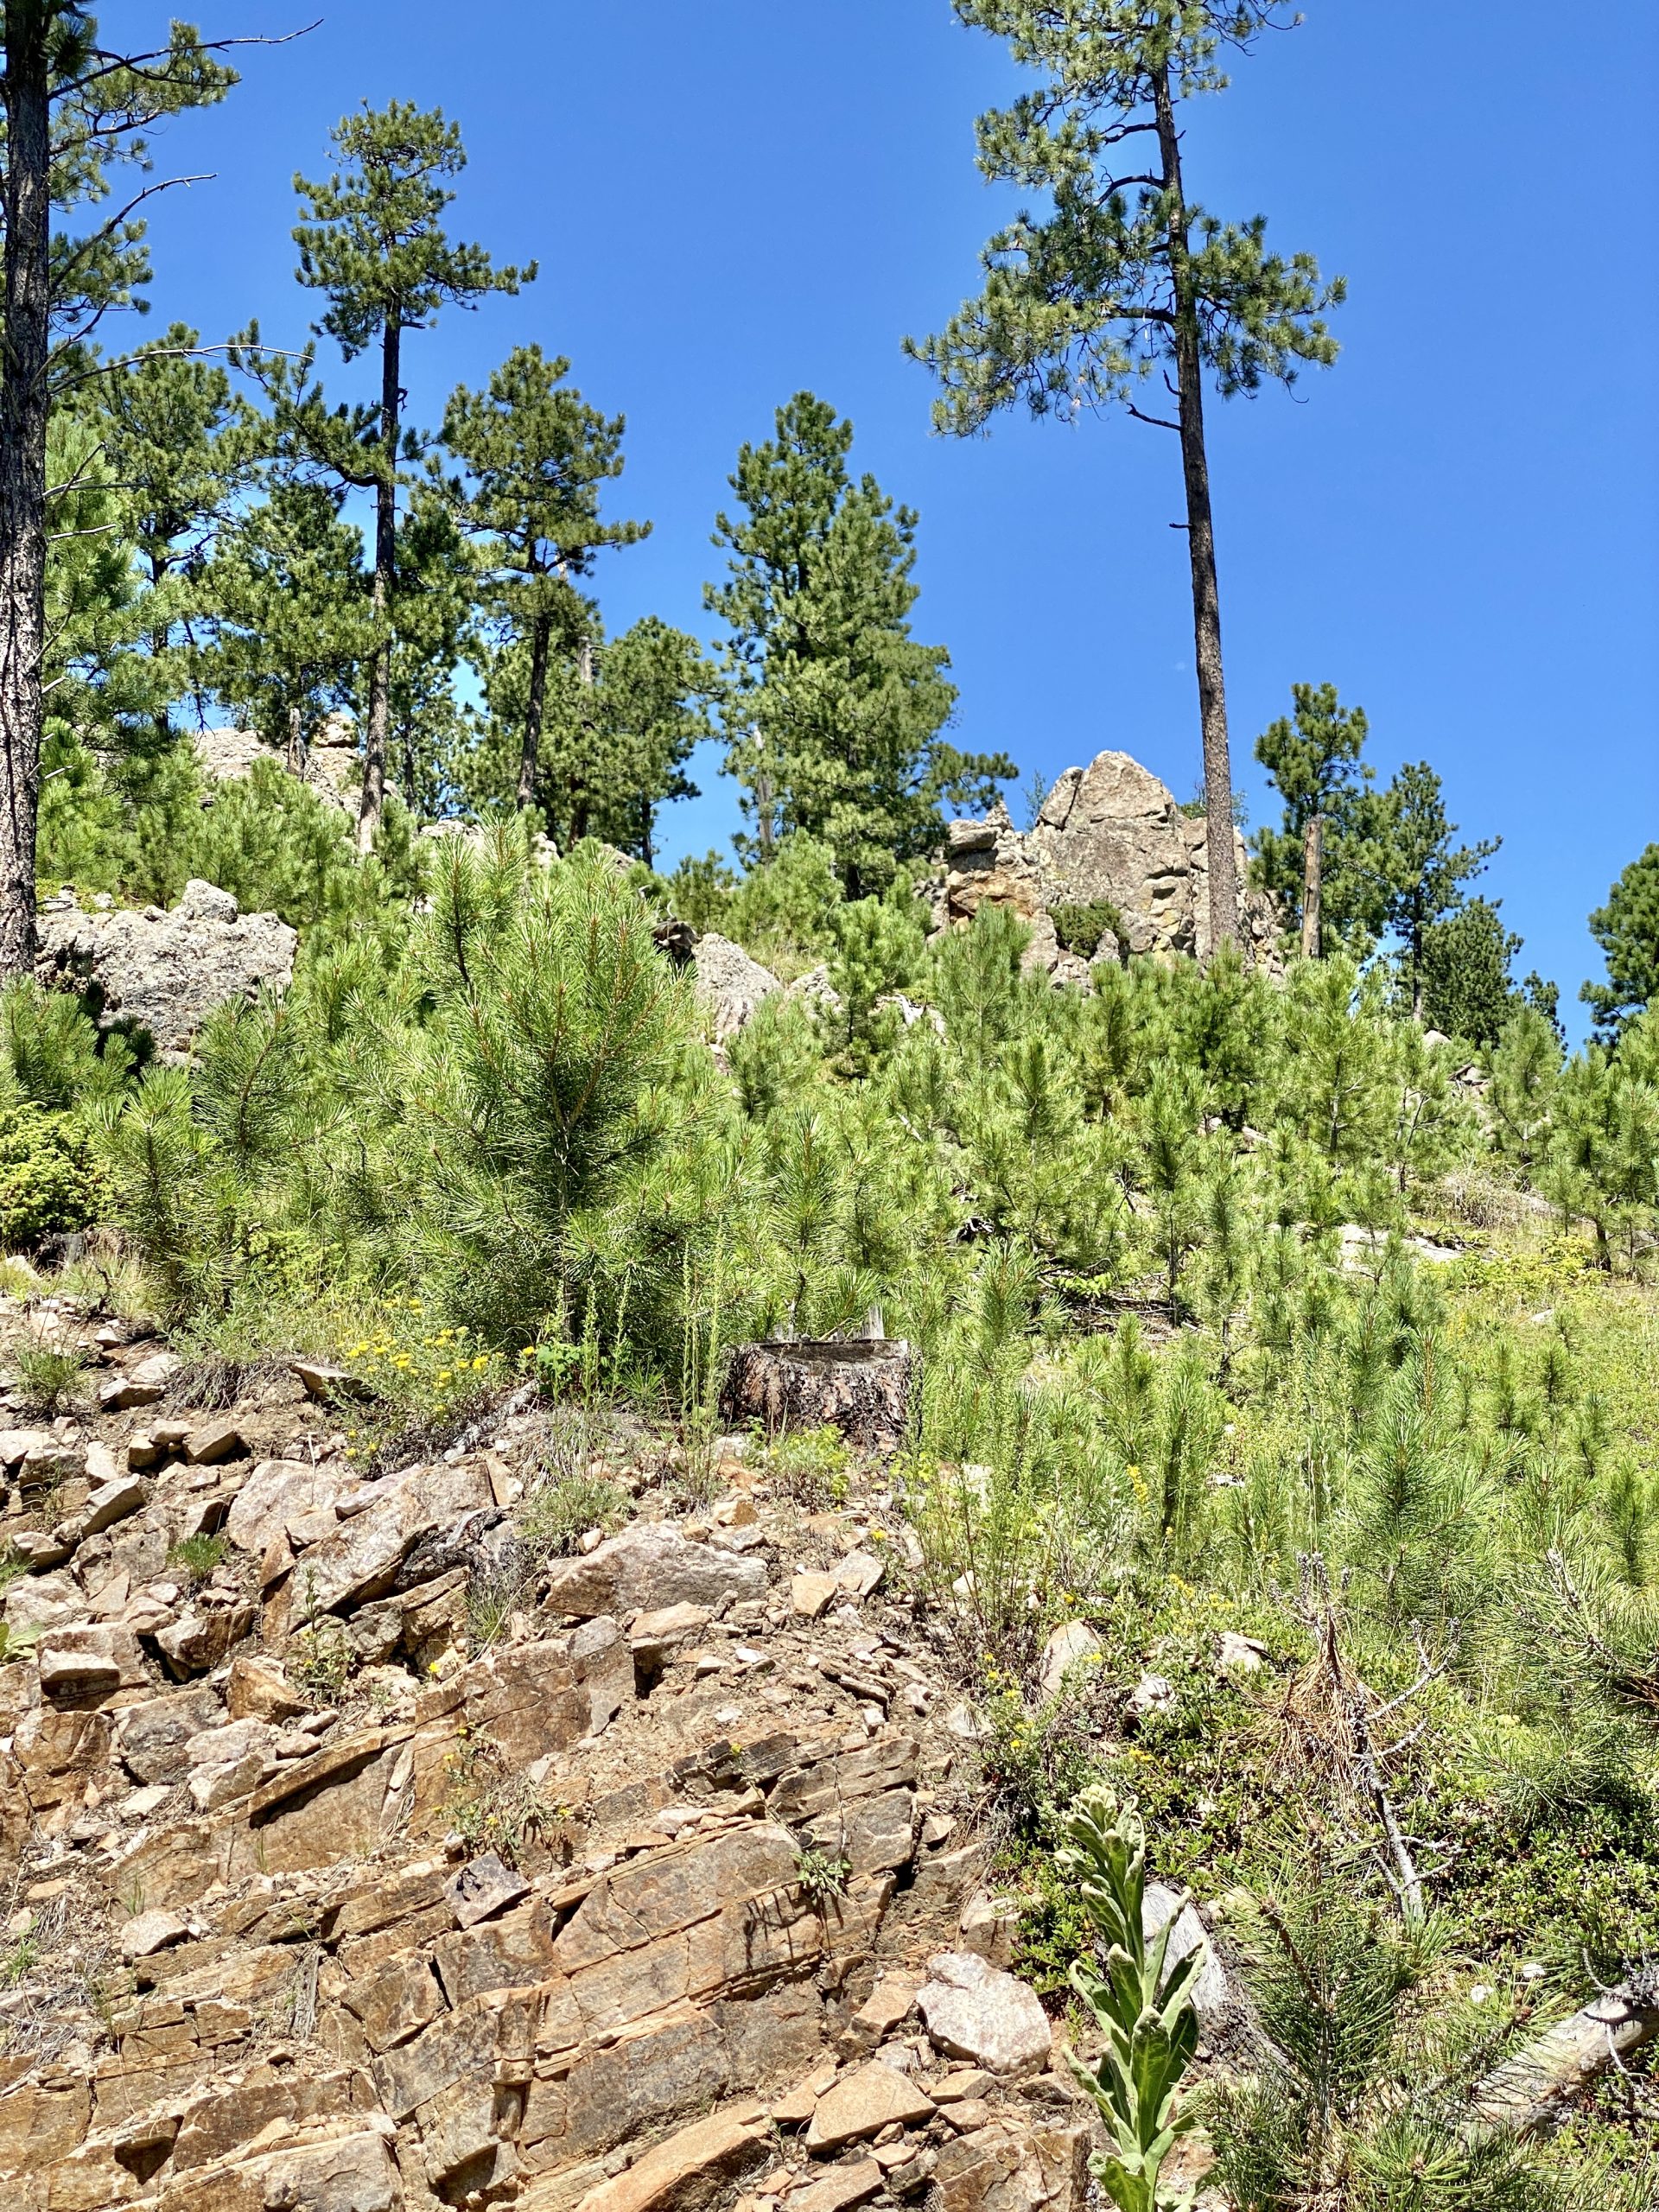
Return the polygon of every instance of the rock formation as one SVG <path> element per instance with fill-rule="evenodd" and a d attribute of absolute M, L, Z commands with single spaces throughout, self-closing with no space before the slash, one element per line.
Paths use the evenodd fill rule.
<path fill-rule="evenodd" d="M 777 1494 L 734 1438 L 705 1475 L 682 1485 L 677 1449 L 624 1422 L 582 1471 L 613 1484 L 625 1525 L 528 1566 L 518 1509 L 569 1441 L 527 1391 L 505 1401 L 437 1459 L 373 1473 L 349 1457 L 333 1400 L 346 1377 L 306 1363 L 218 1414 L 191 1407 L 188 1373 L 139 1325 L 93 1323 L 60 1299 L 36 1303 L 27 1321 L 92 1362 L 97 1410 L 0 1432 L 1 1540 L 28 1568 L 5 1586 L 0 1689 L 0 1861 L 16 1957 L 0 2001 L 0 2181 L 26 2212 L 397 2212 L 508 2203 L 530 2212 L 834 2212 L 868 2202 L 881 2212 L 1084 2212 L 1090 2121 L 1033 1991 L 1008 1969 L 1007 1917 L 986 1907 L 976 1760 L 930 1625 L 887 1589 L 893 1503 L 877 1470 L 860 1471 L 842 1509 L 817 1514 Z"/>
<path fill-rule="evenodd" d="M 935 911 L 942 925 L 965 922 L 986 902 L 1008 906 L 1033 927 L 1030 962 L 1069 977 L 1078 955 L 1061 950 L 1052 917 L 1063 907 L 1109 906 L 1121 918 L 1103 957 L 1179 953 L 1207 958 L 1211 947 L 1208 907 L 1207 823 L 1182 811 L 1166 786 L 1125 753 L 1103 752 L 1085 768 L 1067 768 L 1049 792 L 1031 832 L 1017 832 L 1000 800 L 983 821 L 950 824 Z M 1246 950 L 1257 960 L 1268 957 L 1281 926 L 1273 899 L 1260 891 L 1245 892 L 1241 918 Z M 1246 876 L 1248 855 L 1235 830 L 1240 880 Z"/>
<path fill-rule="evenodd" d="M 286 751 L 272 747 L 254 732 L 226 728 L 201 732 L 195 738 L 198 763 L 209 784 L 244 780 L 260 760 L 298 775 L 324 799 L 356 817 L 360 755 L 351 724 L 342 716 L 329 716 L 317 741 L 308 748 L 297 767 Z"/>
<path fill-rule="evenodd" d="M 71 893 L 42 901 L 36 975 L 46 987 L 80 992 L 99 1027 L 147 1030 L 163 1061 L 182 1059 L 207 1016 L 228 999 L 252 999 L 264 985 L 283 990 L 292 979 L 297 933 L 274 914 L 241 915 L 235 897 L 214 886 L 192 879 L 175 909 L 81 909 Z"/>

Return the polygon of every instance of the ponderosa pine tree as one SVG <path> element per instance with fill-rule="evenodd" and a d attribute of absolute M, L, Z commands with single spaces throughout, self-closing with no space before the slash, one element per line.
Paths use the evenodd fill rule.
<path fill-rule="evenodd" d="M 741 447 L 731 483 L 744 514 L 717 516 L 715 543 L 730 550 L 730 581 L 705 588 L 705 604 L 728 625 L 727 766 L 743 789 L 741 805 L 757 835 L 740 843 L 764 858 L 775 839 L 802 830 L 831 845 L 851 897 L 889 882 L 897 861 L 923 853 L 937 840 L 944 804 L 982 808 L 1015 767 L 1003 754 L 966 755 L 940 736 L 956 702 L 945 649 L 919 645 L 910 634 L 917 515 L 889 500 L 869 474 L 855 482 L 847 466 L 854 429 L 825 403 L 804 391 L 777 412 L 774 440 Z"/>
<path fill-rule="evenodd" d="M 528 665 L 516 800 L 522 810 L 534 803 L 550 664 L 559 632 L 572 628 L 576 604 L 570 582 L 590 574 L 600 548 L 636 543 L 649 533 L 651 524 L 599 519 L 599 486 L 622 474 L 623 416 L 607 418 L 562 384 L 570 364 L 531 345 L 515 349 L 480 393 L 458 385 L 446 410 L 441 442 L 464 472 L 448 488 L 462 527 L 476 537 L 499 619 L 527 648 Z"/>
<path fill-rule="evenodd" d="M 1479 872 L 1502 842 L 1495 838 L 1466 848 L 1453 844 L 1459 828 L 1446 817 L 1440 777 L 1427 762 L 1402 765 L 1382 795 L 1377 815 L 1377 837 L 1369 858 L 1384 920 L 1399 942 L 1414 1018 L 1423 1017 L 1427 979 L 1425 957 L 1427 932 L 1464 904 L 1463 885 Z"/>
<path fill-rule="evenodd" d="M 1374 771 L 1360 759 L 1369 727 L 1363 709 L 1341 707 L 1335 685 L 1293 684 L 1294 716 L 1275 720 L 1255 741 L 1255 755 L 1285 803 L 1281 829 L 1263 827 L 1254 840 L 1259 879 L 1302 926 L 1305 951 L 1318 957 L 1332 936 L 1339 936 L 1366 903 L 1367 878 L 1353 862 L 1357 849 L 1369 830 L 1367 800 Z"/>
<path fill-rule="evenodd" d="M 452 243 L 440 219 L 455 195 L 448 182 L 467 162 L 458 126 L 410 103 L 394 103 L 343 118 L 330 136 L 343 166 L 326 181 L 294 180 L 308 219 L 295 227 L 301 283 L 325 292 L 331 304 L 318 327 L 335 340 L 347 362 L 378 343 L 380 357 L 380 397 L 366 453 L 376 507 L 372 606 L 378 632 L 370 668 L 359 836 L 364 850 L 372 843 L 384 804 L 392 652 L 391 620 L 397 572 L 397 518 L 400 465 L 418 454 L 403 428 L 402 342 L 406 331 L 427 328 L 446 304 L 471 308 L 490 292 L 515 293 L 536 275 L 536 267 L 496 269 L 482 246 Z"/>
<path fill-rule="evenodd" d="M 1580 999 L 1592 1008 L 1599 1035 L 1610 1042 L 1659 998 L 1659 842 L 1651 843 L 1623 872 L 1612 887 L 1606 905 L 1589 916 L 1589 928 L 1605 955 L 1608 979 L 1605 983 L 1585 982 Z"/>
<path fill-rule="evenodd" d="M 48 432 L 54 391 L 88 370 L 92 334 L 110 310 L 135 305 L 148 273 L 137 206 L 162 187 L 148 184 L 75 239 L 54 232 L 53 208 L 103 200 L 113 166 L 148 167 L 149 130 L 168 118 L 223 99 L 235 75 L 194 29 L 175 22 L 164 45 L 149 52 L 118 52 L 101 43 L 95 17 L 77 0 L 5 0 L 0 20 L 4 138 L 0 153 L 0 215 L 3 217 L 3 346 L 0 349 L 0 977 L 29 971 L 35 950 L 35 853 L 40 791 L 48 507 Z"/>
<path fill-rule="evenodd" d="M 959 435 L 979 432 L 1001 408 L 1023 400 L 1033 414 L 1071 416 L 1113 404 L 1179 437 L 1185 487 L 1210 846 L 1211 937 L 1217 945 L 1236 938 L 1238 892 L 1231 831 L 1232 795 L 1217 576 L 1204 412 L 1206 373 L 1223 397 L 1255 391 L 1268 378 L 1291 385 L 1301 363 L 1332 364 L 1338 352 L 1322 313 L 1344 297 L 1343 281 L 1323 282 L 1313 257 L 1268 253 L 1263 217 L 1224 225 L 1188 197 L 1183 173 L 1179 102 L 1225 86 L 1221 53 L 1249 51 L 1264 30 L 1292 20 L 1278 0 L 952 0 L 959 21 L 1007 40 L 1015 62 L 1044 73 L 1044 84 L 977 121 L 978 165 L 988 178 L 1043 194 L 1052 204 L 1046 218 L 1023 213 L 991 238 L 982 255 L 987 286 L 938 335 L 906 346 L 941 379 L 935 425 Z M 1174 406 L 1173 416 L 1141 407 L 1135 397 L 1157 373 Z"/>
<path fill-rule="evenodd" d="M 396 588 L 391 607 L 392 647 L 388 693 L 388 747 L 404 804 L 420 816 L 439 817 L 453 810 L 461 753 L 470 734 L 468 710 L 456 693 L 454 677 L 468 650 L 477 611 L 477 570 L 448 502 L 422 486 L 398 519 Z"/>
<path fill-rule="evenodd" d="M 201 613 L 200 587 L 215 539 L 254 476 L 257 430 L 251 410 L 234 397 L 226 368 L 200 356 L 199 332 L 175 323 L 156 346 L 142 348 L 124 371 L 98 380 L 105 452 L 125 512 L 127 530 L 144 583 L 142 617 L 143 641 L 162 693 L 156 709 L 157 738 L 165 741 L 172 729 L 168 702 L 194 684 L 189 651 L 193 626 Z"/>
<path fill-rule="evenodd" d="M 1512 979 L 1513 961 L 1523 944 L 1521 937 L 1507 929 L 1498 910 L 1499 902 L 1475 897 L 1427 927 L 1423 942 L 1423 1009 L 1427 1023 L 1446 1033 L 1482 1046 L 1495 1044 L 1513 1016 L 1526 1002 Z"/>
<path fill-rule="evenodd" d="M 213 610 L 213 641 L 202 656 L 204 673 L 211 689 L 299 770 L 303 753 L 328 715 L 356 703 L 356 677 L 376 635 L 359 531 L 340 518 L 340 496 L 316 484 L 283 482 L 222 535 L 204 582 L 204 597 Z"/>
<path fill-rule="evenodd" d="M 545 673 L 542 731 L 532 798 L 554 841 L 565 851 L 590 836 L 650 863 L 654 858 L 656 812 L 663 803 L 698 795 L 684 772 L 696 741 L 713 734 L 709 704 L 719 691 L 719 678 L 694 638 L 649 616 L 613 640 L 605 640 L 595 607 L 571 591 L 580 650 L 553 651 Z M 531 646 L 518 637 L 486 656 L 483 663 L 489 722 L 465 779 L 473 804 L 489 808 L 515 802 L 529 689 L 535 675 Z M 568 648 L 573 641 L 565 631 L 554 642 Z"/>

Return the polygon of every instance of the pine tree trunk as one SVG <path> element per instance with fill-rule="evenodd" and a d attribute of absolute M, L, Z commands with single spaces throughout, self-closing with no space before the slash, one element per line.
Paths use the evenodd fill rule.
<path fill-rule="evenodd" d="M 1304 882 L 1301 945 L 1303 957 L 1313 960 L 1321 956 L 1323 817 L 1316 813 L 1309 817 L 1304 836 Z"/>
<path fill-rule="evenodd" d="M 1182 454 L 1194 616 L 1196 665 L 1200 702 L 1205 783 L 1211 950 L 1237 939 L 1238 889 L 1235 850 L 1229 739 L 1224 693 L 1218 592 L 1204 418 L 1199 328 L 1189 258 L 1188 221 L 1181 177 L 1179 139 L 1166 67 L 1154 79 L 1154 103 L 1168 208 L 1169 259 L 1173 296 L 1179 424 Z"/>
<path fill-rule="evenodd" d="M 591 779 L 587 764 L 578 766 L 574 781 L 571 821 L 571 841 L 574 847 L 588 836 L 591 817 Z M 577 679 L 580 688 L 590 694 L 594 682 L 594 664 L 591 639 L 584 635 L 579 641 L 577 651 Z M 594 720 L 590 701 L 579 709 L 585 750 L 591 758 L 594 734 Z"/>
<path fill-rule="evenodd" d="M 5 10 L 4 338 L 0 363 L 0 978 L 31 973 L 36 946 L 35 876 L 41 734 L 45 599 L 48 385 L 50 309 L 50 101 L 48 50 L 50 10 L 36 3 Z"/>
<path fill-rule="evenodd" d="M 522 811 L 535 803 L 540 737 L 543 722 L 546 681 L 552 617 L 546 613 L 536 614 L 532 622 L 530 680 L 517 790 L 516 804 Z"/>
<path fill-rule="evenodd" d="M 396 578 L 396 472 L 401 399 L 400 376 L 401 323 L 395 313 L 388 313 L 383 334 L 381 422 L 381 471 L 376 487 L 376 532 L 372 605 L 377 631 L 382 633 L 372 659 L 358 837 L 359 850 L 371 849 L 384 811 L 389 724 L 391 639 L 386 628 Z"/>

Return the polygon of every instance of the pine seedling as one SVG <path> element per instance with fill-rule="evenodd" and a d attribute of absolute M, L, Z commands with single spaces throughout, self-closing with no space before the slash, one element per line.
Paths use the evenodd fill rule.
<path fill-rule="evenodd" d="M 1072 2070 L 1102 2114 L 1112 2146 L 1093 2162 L 1096 2177 L 1119 2212 L 1154 2212 L 1190 2201 L 1186 2192 L 1172 2193 L 1161 2182 L 1162 2167 L 1192 2120 L 1175 2109 L 1180 2083 L 1195 2055 L 1200 2028 L 1192 1994 L 1209 1955 L 1202 1943 L 1171 1967 L 1166 1957 L 1179 1910 L 1150 1942 L 1145 1932 L 1146 1841 L 1141 1819 L 1102 1787 L 1084 1792 L 1068 1815 L 1058 1859 L 1063 1878 L 1075 1891 L 1099 1934 L 1104 1968 L 1091 1959 L 1074 1961 L 1070 1977 L 1105 2037 L 1101 2056 L 1092 2069 L 1073 2057 Z"/>

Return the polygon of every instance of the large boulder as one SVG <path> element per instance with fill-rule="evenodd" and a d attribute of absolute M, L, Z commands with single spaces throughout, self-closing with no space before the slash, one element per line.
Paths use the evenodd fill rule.
<path fill-rule="evenodd" d="M 297 758 L 285 749 L 276 749 L 253 731 L 226 728 L 200 732 L 194 742 L 198 765 L 208 785 L 245 780 L 259 761 L 266 761 L 299 777 L 325 801 L 355 817 L 358 806 L 359 753 L 351 723 L 340 715 L 329 715 L 311 746 L 300 747 Z M 205 802 L 213 803 L 211 789 Z"/>
<path fill-rule="evenodd" d="M 292 977 L 298 933 L 274 914 L 241 915 L 236 898 L 214 886 L 192 879 L 175 908 L 83 912 L 68 893 L 44 903 L 39 924 L 38 977 L 48 988 L 79 990 L 101 1029 L 141 1029 L 149 1032 L 162 1060 L 183 1059 L 207 1016 L 228 1000 L 255 998 L 263 986 L 285 990 Z"/>
<path fill-rule="evenodd" d="M 692 955 L 695 995 L 709 1017 L 715 1045 L 721 1046 L 749 1021 L 762 1000 L 781 989 L 780 981 L 737 944 L 714 931 L 698 937 Z"/>
<path fill-rule="evenodd" d="M 1084 767 L 1068 767 L 1049 791 L 1030 833 L 1016 831 L 1000 800 L 982 822 L 955 822 L 946 829 L 944 885 L 938 918 L 945 926 L 967 923 L 982 903 L 1007 906 L 1029 923 L 1034 934 L 1027 961 L 1064 977 L 1070 973 L 1066 956 L 1059 952 L 1052 917 L 1062 907 L 1110 906 L 1121 919 L 1103 950 L 1127 955 L 1184 953 L 1205 958 L 1211 949 L 1208 910 L 1208 824 L 1179 808 L 1167 786 L 1126 753 L 1107 751 Z M 1280 925 L 1274 903 L 1266 894 L 1246 888 L 1241 899 L 1242 934 L 1260 957 L 1270 949 Z M 1236 830 L 1233 832 L 1239 882 L 1246 880 L 1248 855 Z"/>

